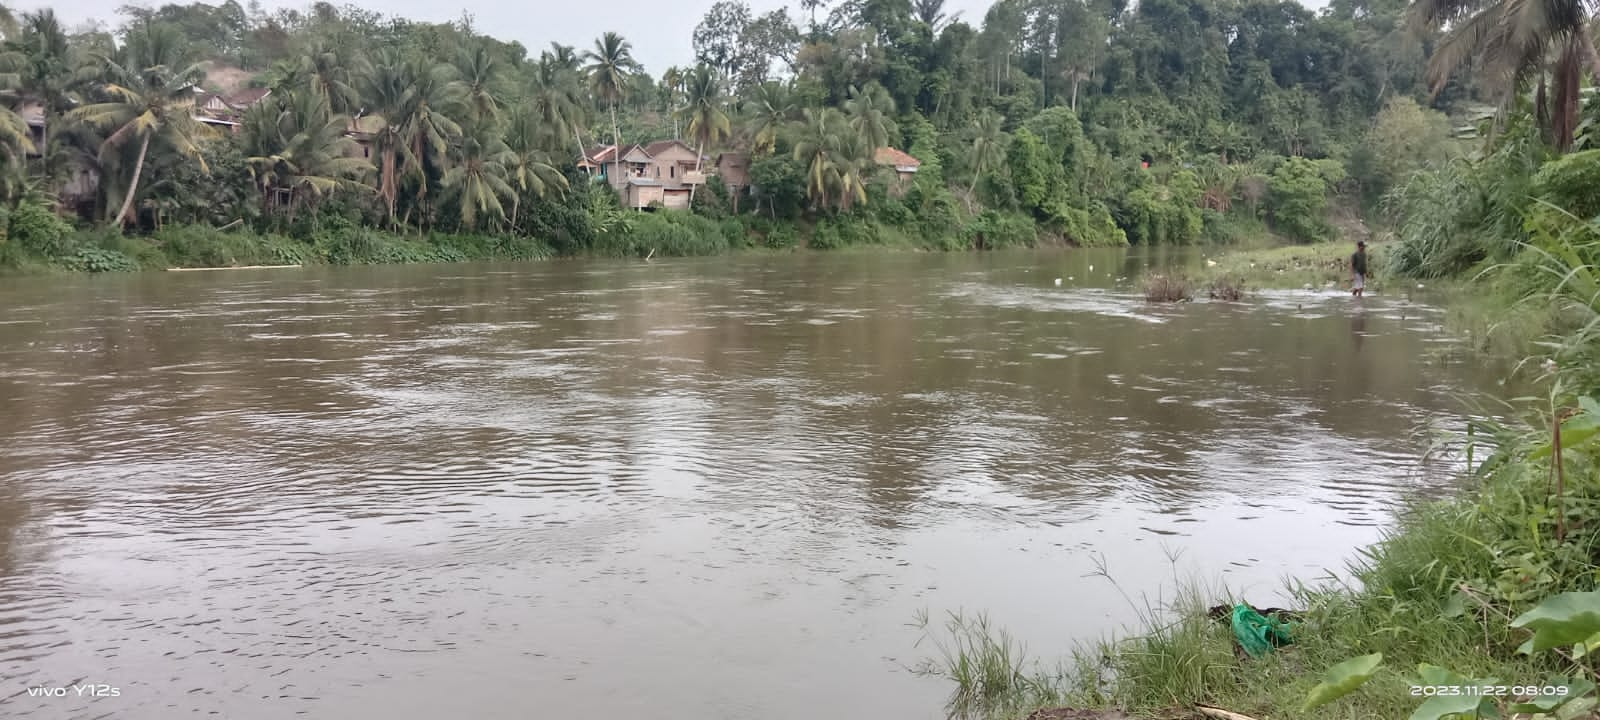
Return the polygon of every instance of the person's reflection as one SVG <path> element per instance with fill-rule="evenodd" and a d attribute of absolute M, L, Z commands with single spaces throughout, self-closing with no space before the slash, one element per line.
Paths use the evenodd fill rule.
<path fill-rule="evenodd" d="M 1359 352 L 1362 346 L 1366 332 L 1366 313 L 1364 307 L 1358 307 L 1351 316 L 1351 332 L 1354 339 L 1354 344 L 1355 350 Z"/>

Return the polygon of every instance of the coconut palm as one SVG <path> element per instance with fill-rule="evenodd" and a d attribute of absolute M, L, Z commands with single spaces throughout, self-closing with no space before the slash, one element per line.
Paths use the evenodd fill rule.
<path fill-rule="evenodd" d="M 544 53 L 557 68 L 575 73 L 581 73 L 583 57 L 573 46 L 564 45 L 552 41 L 551 48 Z"/>
<path fill-rule="evenodd" d="M 402 170 L 419 178 L 419 200 L 425 200 L 427 185 L 425 166 L 443 158 L 449 139 L 461 135 L 461 127 L 445 112 L 451 104 L 444 90 L 450 80 L 447 67 L 430 69 L 401 60 L 392 54 L 387 54 L 359 79 L 369 114 L 364 126 L 379 157 L 379 193 L 385 200 L 390 223 L 396 220 L 396 203 Z"/>
<path fill-rule="evenodd" d="M 865 151 L 866 143 L 849 125 L 848 119 L 834 108 L 816 109 L 804 109 L 793 158 L 806 167 L 807 192 L 814 207 L 825 208 L 837 197 L 837 207 L 848 208 L 853 201 L 865 201 L 864 166 L 870 159 L 870 151 Z"/>
<path fill-rule="evenodd" d="M 969 153 L 969 159 L 973 172 L 973 180 L 968 194 L 975 192 L 976 186 L 984 173 L 992 171 L 1004 162 L 1008 142 L 1003 131 L 1004 118 L 991 109 L 987 109 L 980 115 L 975 124 L 973 140 Z"/>
<path fill-rule="evenodd" d="M 663 96 L 667 111 L 671 114 L 674 124 L 673 137 L 680 137 L 679 120 L 680 103 L 684 93 L 687 74 L 681 69 L 676 66 L 671 66 L 663 73 L 658 92 Z"/>
<path fill-rule="evenodd" d="M 111 60 L 104 60 L 102 69 L 104 80 L 94 89 L 99 101 L 73 110 L 70 117 L 107 134 L 99 151 L 103 165 L 108 157 L 131 142 L 138 143 L 137 157 L 122 205 L 113 222 L 123 224 L 128 218 L 139 189 L 139 185 L 150 147 L 154 143 L 195 159 L 204 172 L 210 172 L 196 142 L 204 130 L 193 116 L 197 85 L 205 77 L 201 66 L 192 66 L 176 71 L 163 64 L 132 70 Z"/>
<path fill-rule="evenodd" d="M 360 97 L 351 78 L 364 70 L 362 59 L 347 51 L 341 54 L 339 50 L 317 41 L 298 60 L 300 79 L 313 95 L 319 98 L 331 113 L 344 114 L 356 111 L 359 107 Z"/>
<path fill-rule="evenodd" d="M 471 49 L 461 49 L 456 60 L 455 67 L 459 77 L 450 84 L 451 92 L 458 95 L 467 112 L 467 117 L 475 122 L 492 121 L 498 117 L 499 106 L 490 88 L 495 82 L 499 70 L 492 55 L 482 43 Z"/>
<path fill-rule="evenodd" d="M 15 89 L 5 92 L 7 105 L 19 105 L 27 101 L 36 101 L 40 105 L 42 128 L 41 146 L 37 150 L 43 157 L 47 176 L 51 165 L 50 139 L 53 117 L 68 110 L 73 102 L 73 77 L 69 41 L 53 10 L 47 9 L 23 13 L 18 42 L 4 60 L 16 73 L 7 79 Z"/>
<path fill-rule="evenodd" d="M 753 102 L 748 104 L 750 115 L 747 129 L 752 139 L 753 151 L 757 153 L 772 153 L 780 130 L 795 118 L 796 106 L 791 86 L 777 81 L 768 81 L 757 88 Z"/>
<path fill-rule="evenodd" d="M 514 193 L 510 221 L 514 230 L 518 221 L 521 198 L 525 192 L 541 199 L 551 193 L 564 194 L 568 186 L 568 181 L 555 166 L 546 147 L 548 143 L 544 137 L 552 131 L 535 115 L 523 109 L 512 114 L 506 132 L 506 145 L 511 154 L 506 159 L 507 179 L 518 192 Z"/>
<path fill-rule="evenodd" d="M 348 136 L 349 117 L 330 113 L 322 98 L 309 90 L 284 96 L 276 96 L 251 108 L 242 122 L 242 142 L 251 175 L 262 193 L 263 212 L 269 212 L 286 199 L 291 221 L 298 206 L 321 198 L 339 189 L 353 190 L 364 186 L 359 181 L 373 169 L 372 163 L 360 155 L 358 142 Z"/>
<path fill-rule="evenodd" d="M 689 74 L 686 84 L 687 105 L 684 111 L 688 119 L 688 132 L 697 143 L 696 156 L 696 173 L 701 172 L 705 150 L 721 142 L 731 134 L 731 124 L 728 116 L 722 107 L 722 99 L 715 70 L 702 63 Z M 692 185 L 690 191 L 691 206 L 697 186 Z"/>
<path fill-rule="evenodd" d="M 616 115 L 616 107 L 623 99 L 630 85 L 630 76 L 639 68 L 632 56 L 632 45 L 617 33 L 608 32 L 595 41 L 595 49 L 584 56 L 590 62 L 586 69 L 591 89 L 596 97 L 608 103 L 613 127 L 613 144 L 620 148 L 620 133 Z"/>
<path fill-rule="evenodd" d="M 1561 0 L 1421 0 L 1411 7 L 1413 23 L 1428 29 L 1446 29 L 1429 62 L 1428 75 L 1437 94 L 1455 71 L 1475 61 L 1482 67 L 1481 78 L 1487 88 L 1504 99 L 1509 99 L 1530 80 L 1536 80 L 1539 109 L 1543 113 L 1547 70 L 1555 87 L 1553 127 L 1558 147 L 1570 147 L 1576 126 L 1580 101 L 1581 68 L 1587 63 L 1592 78 L 1600 81 L 1600 56 L 1595 51 L 1592 20 L 1588 4 Z"/>
<path fill-rule="evenodd" d="M 4 4 L 0 4 L 0 35 L 7 39 L 15 38 L 20 34 L 21 30 L 15 14 L 9 6 Z"/>
<path fill-rule="evenodd" d="M 948 15 L 944 12 L 945 0 L 913 0 L 912 9 L 914 16 L 936 34 L 948 24 L 957 20 L 963 14 L 959 11 Z"/>
<path fill-rule="evenodd" d="M 578 157 L 584 157 L 585 150 L 580 133 L 584 118 L 583 105 L 575 71 L 569 69 L 548 51 L 534 67 L 528 93 L 526 112 L 536 124 L 548 130 L 542 141 L 547 141 L 551 149 L 570 132 L 577 145 Z"/>
<path fill-rule="evenodd" d="M 502 199 L 516 199 L 517 192 L 507 180 L 508 172 L 507 166 L 515 162 L 515 155 L 499 137 L 492 126 L 480 124 L 462 138 L 454 150 L 454 162 L 452 167 L 444 173 L 441 183 L 458 203 L 461 224 L 468 229 L 475 229 L 481 218 L 496 222 L 506 217 Z"/>
<path fill-rule="evenodd" d="M 889 146 L 896 129 L 892 116 L 895 111 L 895 105 L 893 100 L 882 86 L 874 82 L 861 89 L 852 87 L 849 92 L 851 98 L 844 103 L 849 116 L 849 125 L 870 148 L 876 149 Z"/>

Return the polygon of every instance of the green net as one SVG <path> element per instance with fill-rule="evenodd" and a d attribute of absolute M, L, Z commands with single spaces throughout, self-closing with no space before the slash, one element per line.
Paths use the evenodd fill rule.
<path fill-rule="evenodd" d="M 1257 612 L 1247 604 L 1238 604 L 1232 610 L 1232 626 L 1234 633 L 1243 649 L 1252 657 L 1260 657 L 1276 647 L 1292 643 L 1289 624 L 1269 618 Z"/>

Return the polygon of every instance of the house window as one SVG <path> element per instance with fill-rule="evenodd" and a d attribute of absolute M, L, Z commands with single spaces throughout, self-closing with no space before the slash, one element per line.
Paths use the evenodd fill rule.
<path fill-rule="evenodd" d="M 363 158 L 370 158 L 370 146 L 363 145 L 362 150 L 363 148 Z"/>
<path fill-rule="evenodd" d="M 669 176 L 676 178 L 675 170 L 676 172 L 676 166 L 670 166 L 669 169 Z"/>

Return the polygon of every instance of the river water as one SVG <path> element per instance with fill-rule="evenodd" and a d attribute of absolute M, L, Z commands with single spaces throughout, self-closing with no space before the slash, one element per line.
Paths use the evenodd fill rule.
<path fill-rule="evenodd" d="M 1170 593 L 1174 575 L 1213 578 L 1263 604 L 1274 600 L 1285 576 L 1319 578 L 1377 538 L 1400 500 L 1445 488 L 1444 472 L 1418 463 L 1424 423 L 1459 424 L 1458 394 L 1487 386 L 1481 368 L 1449 362 L 1439 313 L 1405 298 L 1302 291 L 1266 294 L 1238 304 L 1146 305 L 1129 283 L 1151 259 L 1118 251 L 999 254 L 828 254 L 688 260 L 235 271 L 6 280 L 0 291 L 0 713 L 9 718 L 547 718 L 938 718 L 950 686 L 907 669 L 934 653 L 913 623 L 919 612 L 983 611 L 1048 660 L 1134 620 L 1129 600 L 1094 571 L 1100 561 L 1129 595 Z M 116 697 L 30 697 L 28 687 L 114 686 Z"/>

